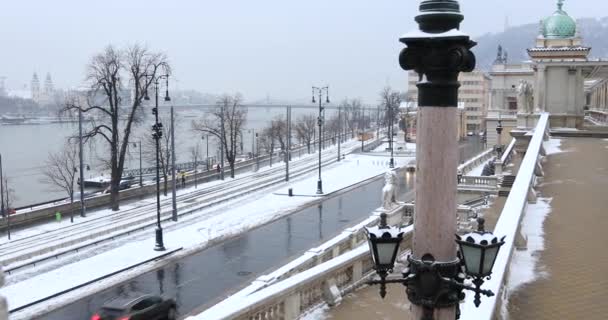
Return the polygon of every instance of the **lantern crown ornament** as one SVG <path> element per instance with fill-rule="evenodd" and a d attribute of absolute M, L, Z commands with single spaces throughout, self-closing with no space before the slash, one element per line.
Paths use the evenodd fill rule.
<path fill-rule="evenodd" d="M 456 107 L 459 87 L 458 76 L 459 72 L 470 72 L 474 70 L 476 63 L 475 56 L 470 49 L 477 44 L 466 34 L 460 31 L 460 24 L 464 18 L 460 11 L 459 3 L 454 0 L 427 0 L 420 3 L 420 13 L 415 19 L 419 25 L 419 30 L 407 33 L 400 38 L 400 42 L 404 43 L 407 47 L 402 50 L 399 56 L 400 66 L 405 70 L 413 70 L 418 73 L 420 80 L 417 85 L 419 106 L 424 107 Z"/>

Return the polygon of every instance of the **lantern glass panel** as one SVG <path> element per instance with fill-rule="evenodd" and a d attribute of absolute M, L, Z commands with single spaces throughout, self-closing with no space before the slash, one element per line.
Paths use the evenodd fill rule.
<path fill-rule="evenodd" d="M 371 254 L 374 265 L 377 265 L 378 263 L 376 260 L 376 251 L 374 250 L 375 245 L 374 242 L 371 237 L 368 240 L 369 250 Z"/>
<path fill-rule="evenodd" d="M 499 249 L 499 245 L 494 247 L 486 248 L 485 253 L 485 257 L 484 257 L 482 274 L 485 276 L 490 274 L 496 257 Z"/>
<path fill-rule="evenodd" d="M 379 263 L 382 265 L 393 265 L 394 263 L 393 258 L 395 251 L 397 245 L 398 247 L 398 242 L 390 242 L 386 243 L 378 243 L 377 247 L 378 249 L 378 255 Z"/>
<path fill-rule="evenodd" d="M 479 266 L 480 268 L 480 263 L 482 248 L 471 246 L 465 244 L 461 244 L 461 248 L 464 258 L 466 266 L 468 273 L 473 274 L 480 274 Z"/>

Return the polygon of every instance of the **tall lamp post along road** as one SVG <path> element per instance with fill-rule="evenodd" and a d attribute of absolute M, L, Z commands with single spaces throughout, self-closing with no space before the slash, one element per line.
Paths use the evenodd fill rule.
<path fill-rule="evenodd" d="M 324 93 L 325 95 L 327 104 L 331 103 L 330 102 L 329 97 L 329 86 L 321 87 L 316 87 L 312 86 L 312 103 L 316 103 L 315 98 L 315 93 L 319 94 L 318 95 L 319 107 L 319 115 L 317 120 L 319 133 L 318 142 L 318 169 L 317 194 L 323 194 L 322 182 L 321 171 L 321 161 L 322 141 L 323 133 L 322 135 L 323 113 L 324 108 L 322 105 L 323 100 L 322 99 Z"/>
<path fill-rule="evenodd" d="M 170 101 L 168 90 L 168 82 L 169 74 L 158 75 L 154 80 L 155 98 L 155 106 L 152 110 L 152 112 L 155 117 L 155 122 L 152 128 L 153 132 L 152 136 L 155 140 L 156 154 L 156 176 L 157 220 L 157 227 L 155 231 L 155 236 L 156 242 L 154 250 L 158 251 L 162 251 L 166 250 L 164 246 L 163 237 L 163 233 L 160 218 L 160 214 L 161 210 L 160 205 L 160 166 L 159 162 L 160 146 L 159 146 L 163 128 L 162 123 L 159 123 L 158 112 L 159 81 L 159 80 L 166 79 L 166 91 L 164 101 Z M 144 100 L 148 100 L 150 99 L 146 91 Z"/>
<path fill-rule="evenodd" d="M 451 237 L 456 233 L 456 200 L 458 153 L 456 117 L 459 83 L 457 79 L 460 72 L 471 72 L 475 66 L 475 56 L 470 50 L 475 44 L 466 34 L 460 31 L 460 22 L 464 19 L 457 0 L 423 0 L 420 5 L 420 14 L 416 18 L 420 29 L 402 36 L 399 40 L 407 46 L 399 55 L 400 66 L 405 70 L 414 70 L 425 80 L 417 83 L 419 109 L 418 113 L 417 150 L 427 150 L 417 155 L 415 214 L 411 255 L 407 258 L 409 265 L 400 276 L 392 274 L 403 232 L 399 227 L 388 226 L 386 213 L 382 213 L 379 226 L 366 229 L 375 269 L 379 279 L 373 280 L 373 284 L 380 284 L 380 295 L 385 297 L 387 283 L 399 283 L 405 285 L 407 296 L 412 305 L 412 318 L 427 320 L 456 320 L 460 317 L 459 303 L 465 297 L 464 290 L 472 290 L 475 294 L 474 304 L 479 307 L 481 294 L 491 296 L 493 292 L 481 289 L 481 285 L 490 275 L 499 250 L 504 241 L 485 231 L 483 218 L 478 220 L 478 231 L 458 236 L 455 242 Z"/>

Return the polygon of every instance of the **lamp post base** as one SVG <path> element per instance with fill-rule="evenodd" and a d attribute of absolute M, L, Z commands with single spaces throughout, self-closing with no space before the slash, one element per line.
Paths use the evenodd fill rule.
<path fill-rule="evenodd" d="M 390 158 L 389 164 L 389 168 L 394 168 L 394 158 Z"/>
<path fill-rule="evenodd" d="M 164 247 L 163 238 L 163 232 L 161 228 L 156 228 L 155 232 L 156 238 L 156 243 L 154 249 L 156 251 L 164 251 L 167 249 Z"/>
<path fill-rule="evenodd" d="M 322 181 L 320 180 L 318 180 L 317 185 L 317 189 L 316 194 L 323 194 L 322 183 Z"/>

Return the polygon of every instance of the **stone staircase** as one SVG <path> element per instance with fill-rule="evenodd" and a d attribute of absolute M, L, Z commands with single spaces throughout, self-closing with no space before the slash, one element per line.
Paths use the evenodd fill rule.
<path fill-rule="evenodd" d="M 508 197 L 510 190 L 514 183 L 516 176 L 514 175 L 506 175 L 501 178 L 501 179 L 499 183 L 500 188 L 498 192 L 498 196 L 504 197 Z"/>

